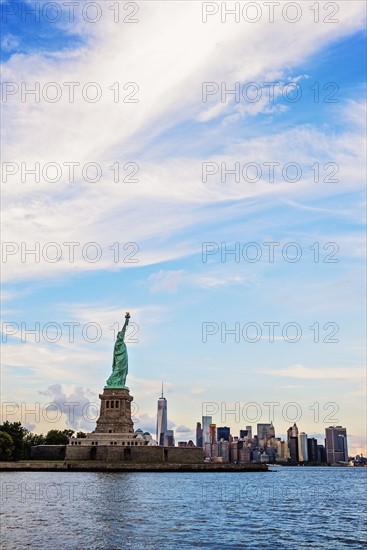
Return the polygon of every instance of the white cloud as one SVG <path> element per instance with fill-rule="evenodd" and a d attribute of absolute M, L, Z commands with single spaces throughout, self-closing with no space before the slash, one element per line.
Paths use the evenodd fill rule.
<path fill-rule="evenodd" d="M 191 434 L 192 432 L 192 428 L 186 427 L 188 426 L 180 425 L 176 427 L 175 432 L 178 433 L 186 434 L 189 433 Z"/>
<path fill-rule="evenodd" d="M 66 422 L 66 427 L 76 430 L 83 430 L 90 432 L 94 430 L 96 421 L 99 416 L 99 410 L 100 404 L 97 395 L 87 389 L 80 387 L 76 387 L 68 394 L 61 384 L 53 384 L 48 387 L 46 391 L 40 391 L 40 395 L 45 395 L 50 398 L 50 403 L 45 407 L 44 416 L 50 419 L 52 425 L 55 419 L 62 415 Z"/>
<path fill-rule="evenodd" d="M 148 284 L 152 293 L 162 292 L 173 293 L 177 292 L 178 285 L 182 277 L 183 271 L 179 270 L 175 271 L 167 271 L 161 270 L 158 272 L 153 274 L 148 277 Z"/>
<path fill-rule="evenodd" d="M 347 379 L 347 380 L 359 378 L 363 379 L 366 374 L 362 368 L 341 369 L 331 368 L 308 368 L 301 364 L 296 364 L 286 368 L 274 370 L 275 369 L 264 371 L 268 374 L 273 376 L 294 378 L 307 379 Z"/>
<path fill-rule="evenodd" d="M 202 288 L 213 288 L 231 285 L 238 285 L 249 284 L 251 279 L 241 276 L 228 276 L 225 275 L 221 276 L 197 276 L 193 277 L 195 284 Z"/>
<path fill-rule="evenodd" d="M 218 180 L 211 180 L 207 186 L 201 182 L 201 163 L 193 158 L 149 159 L 150 142 L 172 126 L 198 118 L 211 106 L 201 102 L 201 82 L 206 81 L 227 82 L 265 80 L 271 73 L 281 75 L 285 67 L 301 62 L 329 42 L 363 27 L 363 10 L 360 2 L 348 2 L 348 8 L 343 15 L 343 25 L 312 25 L 313 40 L 309 40 L 311 22 L 306 18 L 296 25 L 282 24 L 269 26 L 264 22 L 246 27 L 246 41 L 243 26 L 229 23 L 224 25 L 219 21 L 202 24 L 200 6 L 189 2 L 173 5 L 155 2 L 144 4 L 139 25 L 125 25 L 123 34 L 113 21 L 82 29 L 91 33 L 88 45 L 59 56 L 25 55 L 12 57 L 3 67 L 5 81 L 20 82 L 81 82 L 78 92 L 86 82 L 98 82 L 103 91 L 102 100 L 94 105 L 81 100 L 79 92 L 74 103 L 20 102 L 18 96 L 10 97 L 4 108 L 4 125 L 7 142 L 4 159 L 33 165 L 37 160 L 43 165 L 49 162 L 98 162 L 103 168 L 102 180 L 97 184 L 83 183 L 80 178 L 70 185 L 63 179 L 58 183 L 21 183 L 18 176 L 5 186 L 3 228 L 5 240 L 20 243 L 27 234 L 27 243 L 52 241 L 61 244 L 72 241 L 81 243 L 75 264 L 65 261 L 54 263 L 28 259 L 25 266 L 18 253 L 8 259 L 4 276 L 6 280 L 67 275 L 74 269 L 84 271 L 141 266 L 189 255 L 193 252 L 192 241 L 180 242 L 179 233 L 204 221 L 228 220 L 229 211 L 223 211 L 221 202 L 231 200 L 241 201 L 259 197 L 284 194 L 302 196 L 314 193 L 309 180 L 298 186 L 261 184 L 224 185 Z M 352 133 L 330 141 L 329 134 L 306 128 L 281 133 L 276 139 L 263 137 L 227 144 L 232 152 L 217 160 L 232 162 L 245 153 L 247 158 L 260 152 L 259 161 L 277 159 L 288 161 L 291 153 L 309 163 L 308 149 L 317 142 L 317 156 L 338 158 L 349 175 L 337 190 L 354 189 L 362 174 L 357 170 L 355 137 Z M 140 160 L 139 184 L 113 183 L 110 167 L 116 160 L 122 163 Z M 109 247 L 116 241 L 139 243 L 139 264 L 115 263 Z M 110 85 L 118 81 L 139 83 L 139 103 L 114 103 Z M 92 264 L 80 256 L 82 245 L 92 241 L 98 242 L 103 251 L 101 261 Z M 322 196 L 335 191 L 319 186 L 317 193 Z M 215 205 L 210 211 L 197 208 L 208 204 Z M 137 215 L 144 223 L 136 224 Z"/>
<path fill-rule="evenodd" d="M 196 395 L 206 392 L 206 388 L 202 387 L 194 387 L 191 389 L 191 393 L 195 395 Z"/>
<path fill-rule="evenodd" d="M 16 50 L 18 47 L 20 43 L 19 39 L 15 36 L 10 33 L 9 33 L 5 35 L 4 35 L 1 41 L 1 45 L 2 49 L 6 52 L 10 52 Z"/>
<path fill-rule="evenodd" d="M 150 416 L 150 415 L 146 413 L 140 414 L 138 413 L 135 418 L 134 420 L 135 426 L 134 424 L 134 429 L 138 429 L 139 428 L 143 430 L 148 432 L 155 438 L 156 434 L 156 416 Z"/>

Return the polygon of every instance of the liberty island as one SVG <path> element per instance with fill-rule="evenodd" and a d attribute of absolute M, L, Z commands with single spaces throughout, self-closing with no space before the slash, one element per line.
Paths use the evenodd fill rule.
<path fill-rule="evenodd" d="M 299 430 L 295 422 L 287 431 L 287 440 L 276 437 L 274 423 L 257 423 L 257 435 L 252 433 L 252 426 L 239 430 L 239 436 L 232 436 L 230 426 L 216 426 L 211 415 L 204 414 L 196 426 L 196 446 L 192 441 L 175 443 L 173 430 L 168 428 L 167 401 L 163 394 L 163 382 L 161 396 L 158 400 L 156 441 L 148 431 L 134 428 L 131 406 L 134 399 L 126 383 L 128 372 L 128 353 L 125 339 L 131 313 L 126 312 L 123 326 L 117 333 L 113 349 L 112 370 L 99 396 L 100 400 L 99 414 L 94 430 L 89 433 L 79 432 L 75 438 L 71 429 L 64 441 L 51 444 L 39 443 L 31 447 L 27 459 L 31 458 L 32 462 L 8 462 L 0 464 L 1 469 L 35 469 L 39 468 L 64 469 L 145 469 L 213 471 L 251 471 L 268 470 L 268 464 L 315 466 L 328 465 L 363 465 L 363 460 L 348 461 L 347 429 L 340 426 L 331 426 L 325 429 L 325 446 L 318 444 L 318 440 Z M 44 461 L 64 461 L 60 464 L 48 463 Z"/>
<path fill-rule="evenodd" d="M 30 462 L 8 462 L 0 464 L 2 469 L 11 470 L 49 470 L 53 471 L 61 469 L 83 471 L 97 470 L 148 471 L 239 471 L 268 471 L 267 464 L 249 464 L 209 462 L 204 460 L 203 448 L 199 446 L 175 446 L 169 442 L 166 420 L 161 423 L 162 417 L 158 416 L 157 426 L 160 425 L 163 432 L 159 434 L 157 442 L 153 440 L 151 434 L 140 429 L 135 429 L 131 414 L 131 405 L 133 398 L 126 383 L 128 372 L 128 354 L 125 339 L 131 313 L 126 312 L 124 325 L 117 334 L 113 352 L 112 371 L 100 396 L 100 411 L 95 430 L 82 437 L 70 437 L 68 445 L 39 445 L 32 447 Z M 165 402 L 164 393 L 158 402 Z"/>

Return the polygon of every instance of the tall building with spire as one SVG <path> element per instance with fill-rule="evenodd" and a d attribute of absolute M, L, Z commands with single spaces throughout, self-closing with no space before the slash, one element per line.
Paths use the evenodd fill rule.
<path fill-rule="evenodd" d="M 156 435 L 157 439 L 157 443 L 162 446 L 165 444 L 165 440 L 167 429 L 167 401 L 163 394 L 163 381 L 162 383 L 162 389 L 161 396 L 158 400 L 157 417 L 157 431 Z"/>

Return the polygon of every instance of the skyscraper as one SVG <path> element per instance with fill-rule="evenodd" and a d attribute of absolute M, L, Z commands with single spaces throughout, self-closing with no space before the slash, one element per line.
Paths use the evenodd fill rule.
<path fill-rule="evenodd" d="M 307 440 L 307 436 L 304 432 L 300 432 L 298 436 L 298 448 L 299 460 L 300 462 L 304 462 L 308 461 L 308 451 Z"/>
<path fill-rule="evenodd" d="M 196 446 L 199 447 L 203 447 L 203 431 L 200 422 L 197 422 L 196 429 Z"/>
<path fill-rule="evenodd" d="M 287 431 L 287 437 L 288 447 L 290 452 L 290 456 L 293 462 L 294 461 L 298 461 L 298 428 L 295 422 Z M 297 444 L 291 442 L 292 438 L 296 438 L 297 440 Z M 292 443 L 292 453 L 291 450 L 291 445 Z"/>
<path fill-rule="evenodd" d="M 218 441 L 222 439 L 226 441 L 229 441 L 230 433 L 230 428 L 228 427 L 218 427 L 217 430 L 217 439 Z"/>
<path fill-rule="evenodd" d="M 326 463 L 326 450 L 324 445 L 317 445 L 317 461 L 319 462 Z"/>
<path fill-rule="evenodd" d="M 325 428 L 326 440 L 326 455 L 327 463 L 334 464 L 340 461 L 348 461 L 348 455 L 347 436 L 346 429 L 341 426 L 330 426 L 329 428 Z"/>
<path fill-rule="evenodd" d="M 163 381 L 162 383 L 162 391 L 161 396 L 158 400 L 157 417 L 157 441 L 158 445 L 165 445 L 165 437 L 167 430 L 167 402 L 163 395 Z"/>
<path fill-rule="evenodd" d="M 267 432 L 267 434 L 269 437 L 270 438 L 275 438 L 275 430 L 272 420 L 269 427 L 269 428 Z"/>
<path fill-rule="evenodd" d="M 268 441 L 273 437 L 275 436 L 275 431 L 272 422 L 270 423 L 263 423 L 257 424 L 257 433 L 260 447 L 261 447 L 264 451 L 267 446 Z"/>
<path fill-rule="evenodd" d="M 290 462 L 294 463 L 298 462 L 299 458 L 298 449 L 298 437 L 296 437 L 290 436 L 288 442 L 289 448 Z"/>
<path fill-rule="evenodd" d="M 259 423 L 261 424 L 257 424 L 257 433 L 259 440 L 262 439 L 263 439 L 267 436 L 266 435 L 271 427 L 271 424 L 267 423 Z"/>
<path fill-rule="evenodd" d="M 308 438 L 307 441 L 308 456 L 308 460 L 311 462 L 317 462 L 318 460 L 318 450 L 317 439 L 315 438 Z"/>
<path fill-rule="evenodd" d="M 212 422 L 212 416 L 203 416 L 202 419 L 203 440 L 203 446 L 206 444 L 210 443 L 210 433 L 209 426 Z"/>
<path fill-rule="evenodd" d="M 216 424 L 211 423 L 209 427 L 210 438 L 210 442 L 211 444 L 215 444 L 217 442 L 216 433 Z"/>
<path fill-rule="evenodd" d="M 166 430 L 164 436 L 164 446 L 173 447 L 175 444 L 174 435 L 174 431 L 172 430 Z"/>

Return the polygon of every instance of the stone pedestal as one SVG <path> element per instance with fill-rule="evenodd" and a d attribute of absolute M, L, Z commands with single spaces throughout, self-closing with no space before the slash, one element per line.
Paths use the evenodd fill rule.
<path fill-rule="evenodd" d="M 95 433 L 134 433 L 133 422 L 131 418 L 131 404 L 133 398 L 127 389 L 122 389 L 104 388 L 103 394 L 98 395 L 101 401 L 100 416 L 96 423 Z"/>

